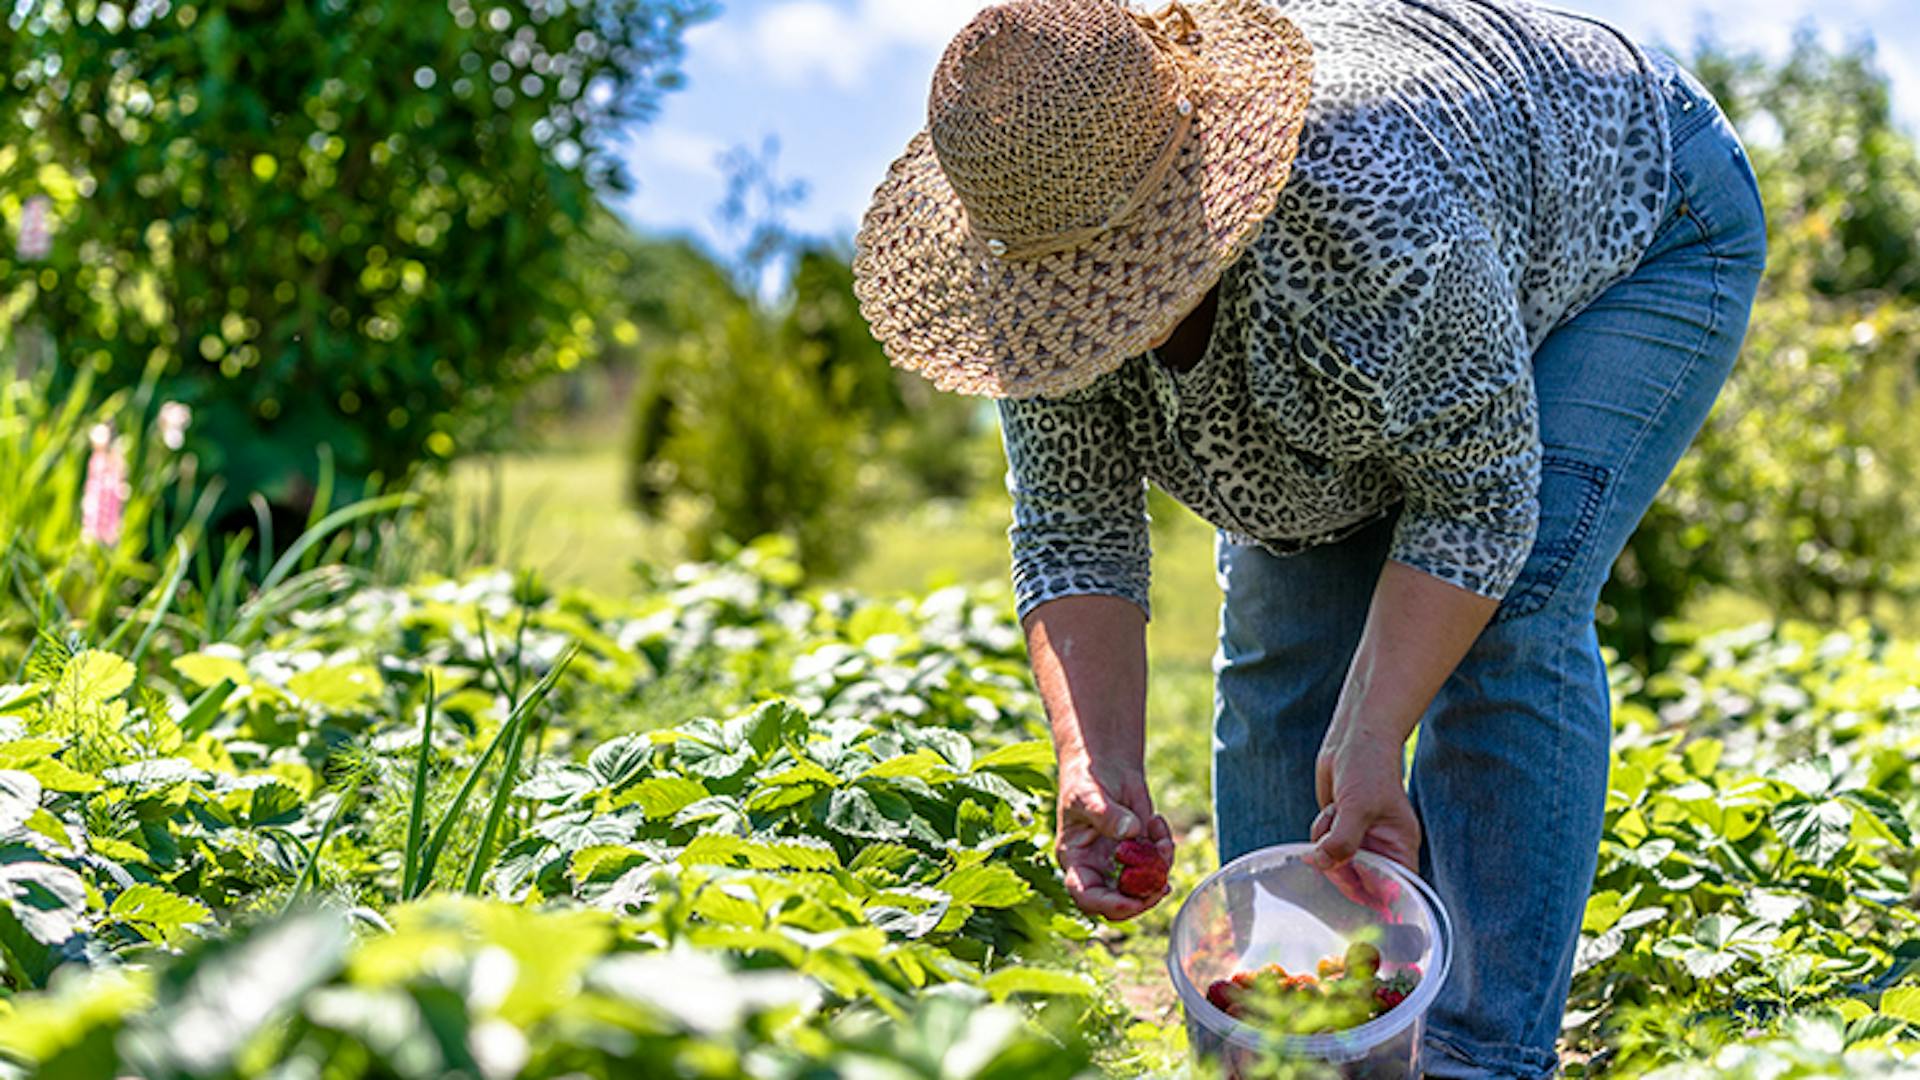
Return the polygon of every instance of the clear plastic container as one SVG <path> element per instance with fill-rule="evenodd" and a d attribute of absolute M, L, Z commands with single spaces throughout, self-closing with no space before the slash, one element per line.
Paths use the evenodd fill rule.
<path fill-rule="evenodd" d="M 1238 858 L 1203 881 L 1182 906 L 1174 922 L 1167 966 L 1183 1005 L 1190 1045 L 1197 1059 L 1216 1061 L 1228 1077 L 1327 1076 L 1354 1078 L 1418 1077 L 1426 1014 L 1449 972 L 1452 943 L 1451 922 L 1436 894 L 1415 875 L 1388 859 L 1364 851 L 1346 866 L 1326 874 L 1303 860 L 1311 845 L 1301 843 L 1266 848 Z M 1216 980 L 1277 962 L 1291 972 L 1313 972 L 1320 958 L 1341 956 L 1353 940 L 1369 940 L 1380 949 L 1383 976 L 1418 966 L 1419 982 L 1405 1000 L 1380 1017 L 1344 1031 L 1306 1036 L 1273 1035 L 1230 1017 L 1207 1000 L 1206 989 Z"/>

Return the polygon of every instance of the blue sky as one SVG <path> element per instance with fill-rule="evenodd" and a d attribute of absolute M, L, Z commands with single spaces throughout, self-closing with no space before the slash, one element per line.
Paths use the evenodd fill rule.
<path fill-rule="evenodd" d="M 780 139 L 779 174 L 808 184 L 809 196 L 788 218 L 794 228 L 816 235 L 850 238 L 871 192 L 896 154 L 924 123 L 925 95 L 933 66 L 946 42 L 982 5 L 983 0 L 732 0 L 718 18 L 695 29 L 688 38 L 686 87 L 669 97 L 656 120 L 631 135 L 620 148 L 640 189 L 618 206 L 635 223 L 656 231 L 689 232 L 725 247 L 713 213 L 725 190 L 716 158 L 732 146 L 758 147 L 769 134 Z M 1559 0 L 1559 4 L 1605 18 L 1645 42 L 1686 45 L 1702 28 L 1729 42 L 1775 52 L 1785 50 L 1796 27 L 1808 24 L 1836 43 L 1870 35 L 1877 45 L 1881 69 L 1893 74 L 1901 113 L 1910 130 L 1920 131 L 1920 4 L 1913 0 Z"/>

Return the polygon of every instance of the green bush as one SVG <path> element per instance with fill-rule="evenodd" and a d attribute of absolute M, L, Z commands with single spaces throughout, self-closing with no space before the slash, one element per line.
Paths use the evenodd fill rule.
<path fill-rule="evenodd" d="M 1606 639 L 1647 671 L 1660 668 L 1669 654 L 1656 629 L 1709 587 L 1730 587 L 1785 615 L 1832 620 L 1851 610 L 1872 614 L 1880 601 L 1912 598 L 1920 537 L 1909 525 L 1920 509 L 1920 434 L 1907 419 L 1917 382 L 1913 358 L 1920 343 L 1920 263 L 1920 150 L 1891 116 L 1888 83 L 1865 47 L 1835 54 L 1805 35 L 1783 65 L 1703 48 L 1695 64 L 1746 132 L 1770 218 L 1769 264 L 1743 354 L 1703 433 L 1630 543 L 1603 598 Z"/>
<path fill-rule="evenodd" d="M 424 459 L 446 459 L 478 438 L 533 379 L 575 366 L 591 348 L 592 321 L 570 281 L 597 193 L 625 185 L 606 134 L 645 115 L 673 84 L 682 28 L 708 10 L 705 0 L 599 0 L 583 3 L 381 0 L 276 4 L 249 0 L 132 4 L 30 0 L 9 6 L 0 40 L 0 213 L 16 231 L 35 197 L 51 200 L 51 249 L 0 255 L 0 310 L 45 328 L 71 373 L 88 368 L 108 387 L 133 384 L 157 358 L 163 394 L 191 405 L 203 467 L 226 476 L 229 506 L 257 489 L 277 503 L 304 506 L 317 484 L 315 447 L 330 444 L 346 491 L 375 476 L 397 481 Z"/>
<path fill-rule="evenodd" d="M 863 517 L 884 502 L 965 495 L 983 471 L 977 438 L 986 430 L 972 404 L 892 369 L 861 318 L 851 290 L 851 272 L 842 253 L 813 247 L 796 252 L 786 295 L 773 306 L 743 294 L 712 270 L 687 274 L 688 286 L 656 300 L 641 336 L 643 352 L 632 408 L 632 492 L 642 511 L 661 515 L 676 503 L 691 510 L 685 519 L 691 552 L 703 559 L 730 543 L 772 534 L 792 537 L 807 571 L 825 575 L 845 566 L 860 551 Z"/>

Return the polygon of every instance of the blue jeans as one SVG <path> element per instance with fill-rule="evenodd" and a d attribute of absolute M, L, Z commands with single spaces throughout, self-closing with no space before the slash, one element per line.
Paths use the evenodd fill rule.
<path fill-rule="evenodd" d="M 1764 215 L 1751 169 L 1730 124 L 1699 83 L 1661 56 L 1657 62 L 1671 120 L 1672 166 L 1668 212 L 1638 267 L 1548 336 L 1533 357 L 1544 449 L 1540 529 L 1521 579 L 1433 702 L 1419 729 L 1409 792 L 1425 833 L 1420 870 L 1447 905 L 1459 934 L 1453 971 L 1432 1013 L 1423 1056 L 1427 1076 L 1530 1077 L 1552 1075 L 1581 919 L 1595 869 L 1609 769 L 1611 697 L 1593 623 L 1598 596 L 1616 558 L 1705 419 L 1738 353 L 1765 258 Z M 1389 519 L 1347 540 L 1286 558 L 1221 540 L 1217 567 L 1225 597 L 1216 667 L 1214 798 L 1221 861 L 1270 844 L 1305 839 L 1317 811 L 1313 768 L 1390 545 Z"/>

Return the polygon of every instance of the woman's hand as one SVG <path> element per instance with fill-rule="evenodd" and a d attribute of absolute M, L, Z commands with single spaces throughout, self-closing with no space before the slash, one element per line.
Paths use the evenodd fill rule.
<path fill-rule="evenodd" d="M 1120 769 L 1107 776 L 1083 755 L 1072 755 L 1060 761 L 1058 810 L 1055 851 L 1070 896 L 1083 912 L 1117 921 L 1134 918 L 1158 904 L 1169 891 L 1163 886 L 1157 895 L 1137 899 L 1120 892 L 1113 873 L 1116 851 L 1122 840 L 1141 839 L 1153 844 L 1164 862 L 1171 865 L 1175 848 L 1168 823 L 1154 811 L 1144 774 L 1136 769 Z"/>
<path fill-rule="evenodd" d="M 1311 829 L 1310 838 L 1317 846 L 1306 860 L 1326 871 L 1345 865 L 1363 848 L 1394 860 L 1417 873 L 1421 829 L 1403 786 L 1401 765 L 1405 739 L 1336 724 L 1330 730 L 1316 762 L 1316 789 L 1322 808 Z"/>

